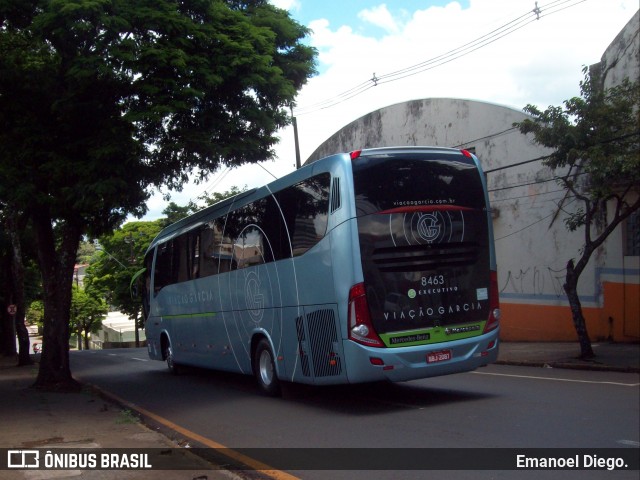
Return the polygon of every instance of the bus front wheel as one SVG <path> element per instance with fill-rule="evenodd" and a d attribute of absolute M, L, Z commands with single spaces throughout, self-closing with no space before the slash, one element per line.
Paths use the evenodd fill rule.
<path fill-rule="evenodd" d="M 267 395 L 272 396 L 276 396 L 280 395 L 280 386 L 275 367 L 274 357 L 268 341 L 264 338 L 259 341 L 256 347 L 254 355 L 254 372 L 256 379 L 261 391 Z"/>

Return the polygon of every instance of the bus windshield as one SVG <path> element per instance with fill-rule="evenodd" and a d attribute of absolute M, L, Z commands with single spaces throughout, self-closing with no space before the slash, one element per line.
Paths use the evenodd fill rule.
<path fill-rule="evenodd" d="M 490 250 L 485 197 L 480 173 L 472 158 L 459 151 L 434 151 L 427 152 L 386 152 L 378 154 L 374 151 L 353 160 L 354 188 L 362 266 L 367 298 L 374 328 L 388 347 L 457 339 L 462 332 L 467 336 L 481 335 L 489 314 Z M 432 334 L 439 326 L 444 333 L 439 336 Z M 411 331 L 404 336 L 391 333 Z"/>

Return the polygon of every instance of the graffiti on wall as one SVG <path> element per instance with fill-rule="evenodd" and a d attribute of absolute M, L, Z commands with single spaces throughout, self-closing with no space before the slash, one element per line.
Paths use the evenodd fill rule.
<path fill-rule="evenodd" d="M 546 297 L 553 296 L 559 299 L 565 296 L 563 285 L 566 269 L 564 268 L 557 270 L 547 266 L 532 266 L 518 271 L 510 270 L 508 271 L 505 279 L 500 282 L 501 283 L 500 294 L 509 294 Z"/>

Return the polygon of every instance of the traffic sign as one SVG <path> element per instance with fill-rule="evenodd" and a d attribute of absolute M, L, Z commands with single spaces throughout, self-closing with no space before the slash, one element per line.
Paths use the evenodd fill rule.
<path fill-rule="evenodd" d="M 11 315 L 15 315 L 17 312 L 17 306 L 14 304 L 12 304 L 7 307 L 7 312 Z"/>

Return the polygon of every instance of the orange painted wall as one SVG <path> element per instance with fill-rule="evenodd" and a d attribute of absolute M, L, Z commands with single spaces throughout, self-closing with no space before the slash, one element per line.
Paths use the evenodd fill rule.
<path fill-rule="evenodd" d="M 604 302 L 603 315 L 607 320 L 611 318 L 613 337 L 616 341 L 627 341 L 640 339 L 640 284 L 625 284 L 609 282 L 603 282 L 604 296 Z"/>
<path fill-rule="evenodd" d="M 604 306 L 600 308 L 582 306 L 587 325 L 587 330 L 592 341 L 597 341 L 611 339 L 618 342 L 637 342 L 640 338 L 640 285 L 626 285 L 619 283 L 603 282 Z M 508 303 L 501 301 L 502 316 L 500 337 L 504 341 L 578 341 L 568 306 L 552 306 Z"/>

